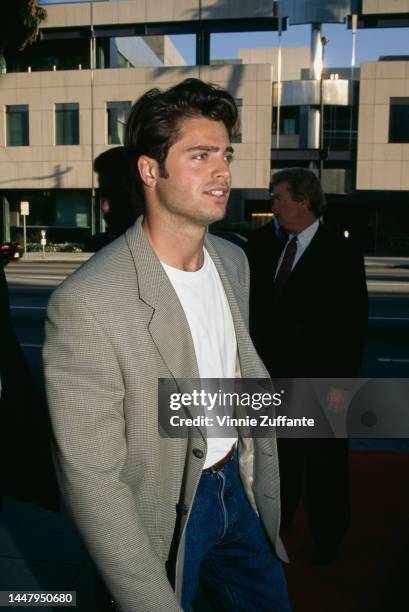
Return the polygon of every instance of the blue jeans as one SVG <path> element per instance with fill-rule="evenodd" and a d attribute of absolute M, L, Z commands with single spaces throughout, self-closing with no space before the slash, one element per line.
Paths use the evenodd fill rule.
<path fill-rule="evenodd" d="M 186 531 L 185 559 L 182 598 L 182 607 L 185 612 L 189 611 L 199 583 L 200 578 L 218 594 L 225 611 L 258 612 L 291 612 L 286 582 L 281 563 L 273 554 L 258 517 L 252 508 L 245 494 L 240 476 L 237 457 L 235 456 L 221 470 L 208 474 L 203 474 L 200 480 Z"/>

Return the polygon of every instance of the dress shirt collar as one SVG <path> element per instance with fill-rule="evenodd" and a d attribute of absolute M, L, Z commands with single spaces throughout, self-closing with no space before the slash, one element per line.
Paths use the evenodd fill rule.
<path fill-rule="evenodd" d="M 309 245 L 318 229 L 319 225 L 319 220 L 317 219 L 297 236 L 298 248 L 303 252 Z M 291 233 L 289 236 L 290 241 L 293 236 Z"/>
<path fill-rule="evenodd" d="M 297 237 L 297 249 L 293 264 L 291 269 L 293 270 L 304 253 L 304 252 L 311 242 L 313 238 L 319 227 L 319 220 L 316 220 L 308 227 L 300 233 Z M 288 245 L 291 240 L 294 236 L 293 234 L 289 234 L 288 240 L 286 245 L 282 252 L 278 261 L 275 274 L 275 279 L 279 269 L 283 261 L 284 255 Z"/>

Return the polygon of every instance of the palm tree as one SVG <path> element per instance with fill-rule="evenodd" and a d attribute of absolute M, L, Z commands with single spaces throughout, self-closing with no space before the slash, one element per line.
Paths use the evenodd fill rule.
<path fill-rule="evenodd" d="M 6 48 L 10 47 L 17 50 L 22 50 L 27 46 L 33 43 L 37 38 L 41 24 L 47 17 L 47 12 L 45 8 L 38 5 L 37 0 L 4 0 L 2 8 L 2 15 L 0 23 L 0 72 L 6 72 L 6 64 L 4 56 Z"/>

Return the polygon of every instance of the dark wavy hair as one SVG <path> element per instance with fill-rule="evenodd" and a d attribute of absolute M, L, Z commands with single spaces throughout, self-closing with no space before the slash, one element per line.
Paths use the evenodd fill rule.
<path fill-rule="evenodd" d="M 204 117 L 216 121 L 221 121 L 225 126 L 230 137 L 238 119 L 238 111 L 234 98 L 224 89 L 191 77 L 164 91 L 155 88 L 148 91 L 133 105 L 126 124 L 125 144 L 132 162 L 133 170 L 138 190 L 143 198 L 143 189 L 136 163 L 140 156 L 145 154 L 158 162 L 161 177 L 167 178 L 165 163 L 169 148 L 180 139 L 180 130 L 183 120 L 190 118 Z"/>
<path fill-rule="evenodd" d="M 299 201 L 309 199 L 309 208 L 317 218 L 321 217 L 326 208 L 326 199 L 320 181 L 314 172 L 306 168 L 298 167 L 294 167 L 277 171 L 273 174 L 270 185 L 270 193 L 272 193 L 274 185 L 286 182 L 294 200 Z"/>

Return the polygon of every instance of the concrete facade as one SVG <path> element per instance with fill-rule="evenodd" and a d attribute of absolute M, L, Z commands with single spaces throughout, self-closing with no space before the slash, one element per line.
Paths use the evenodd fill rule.
<path fill-rule="evenodd" d="M 246 0 L 224 0 L 221 4 L 219 0 L 169 0 L 165 2 L 146 2 L 146 0 L 122 0 L 118 2 L 99 2 L 70 3 L 57 5 L 47 5 L 48 20 L 43 27 L 48 28 L 89 26 L 91 14 L 94 25 L 118 25 L 140 23 L 183 21 L 218 19 L 251 18 L 255 16 L 260 17 L 274 17 L 274 2 L 267 0 L 254 0 L 250 3 Z"/>
<path fill-rule="evenodd" d="M 357 177 L 357 190 L 380 190 L 403 191 L 409 190 L 409 143 L 389 143 L 390 101 L 392 97 L 398 97 L 409 98 L 409 61 L 383 61 L 363 63 L 361 69 L 359 119 Z"/>
<path fill-rule="evenodd" d="M 59 228 L 64 236 L 65 231 L 97 232 L 102 226 L 98 202 L 91 197 L 98 185 L 93 170 L 93 160 L 110 146 L 108 131 L 108 102 L 132 103 L 151 87 L 167 88 L 186 78 L 195 77 L 224 86 L 238 100 L 241 120 L 240 138 L 235 143 L 235 161 L 233 168 L 232 211 L 242 217 L 245 197 L 258 199 L 266 194 L 270 178 L 272 117 L 272 63 L 253 63 L 249 65 L 228 63 L 206 66 L 188 66 L 167 35 L 138 37 L 142 24 L 178 22 L 177 27 L 184 22 L 187 29 L 197 20 L 273 17 L 273 3 L 262 0 L 257 0 L 250 6 L 246 1 L 192 0 L 174 0 L 168 3 L 122 0 L 118 2 L 85 2 L 47 5 L 48 19 L 42 26 L 45 53 L 56 54 L 66 36 L 71 41 L 74 55 L 76 49 L 73 43 L 78 37 L 90 40 L 92 27 L 102 27 L 96 35 L 96 58 L 100 42 L 109 41 L 109 68 L 99 64 L 91 71 L 92 55 L 76 66 L 48 66 L 46 55 L 43 68 L 36 65 L 31 72 L 29 60 L 13 72 L 1 75 L 0 92 L 0 173 L 2 177 L 2 223 L 0 218 L 0 234 L 9 235 L 8 227 L 20 229 L 19 202 L 24 199 L 32 202 L 28 224 L 36 232 L 39 227 Z M 79 144 L 56 145 L 56 104 L 74 104 L 79 108 Z M 23 104 L 28 107 L 29 127 L 28 143 L 23 146 L 12 146 L 6 142 L 6 108 Z M 119 50 L 123 59 L 120 67 L 116 57 Z M 131 37 L 132 27 L 137 29 L 136 38 Z"/>
<path fill-rule="evenodd" d="M 235 144 L 235 162 L 233 166 L 234 186 L 238 188 L 266 188 L 269 181 L 270 169 L 271 117 L 272 100 L 271 65 L 228 65 L 206 66 L 208 67 L 162 68 L 130 68 L 99 70 L 94 71 L 93 79 L 90 70 L 6 74 L 1 77 L 0 138 L 0 171 L 3 189 L 50 189 L 54 188 L 73 189 L 92 187 L 92 160 L 108 147 L 106 102 L 111 101 L 134 101 L 150 88 L 157 87 L 167 88 L 186 78 L 195 77 L 215 83 L 228 89 L 234 96 L 242 101 L 242 143 Z M 80 145 L 55 145 L 55 103 L 78 103 L 80 110 Z M 5 106 L 17 104 L 29 104 L 29 146 L 5 146 Z"/>
<path fill-rule="evenodd" d="M 409 13 L 409 0 L 362 0 L 362 14 L 378 14 L 405 13 Z"/>
<path fill-rule="evenodd" d="M 402 200 L 409 189 L 409 143 L 389 143 L 390 99 L 409 97 L 409 61 L 381 61 L 362 64 L 362 70 L 346 68 L 323 69 L 322 79 L 311 71 L 311 48 L 281 48 L 281 88 L 278 87 L 278 49 L 239 49 L 238 59 L 215 62 L 204 66 L 187 66 L 168 35 L 156 35 L 156 31 L 200 32 L 199 25 L 214 19 L 216 28 L 230 27 L 229 20 L 234 19 L 238 28 L 255 27 L 253 20 L 263 18 L 263 27 L 268 29 L 278 10 L 278 4 L 265 0 L 172 0 L 167 3 L 135 0 L 47 5 L 48 21 L 43 25 L 45 49 L 58 49 L 67 36 L 75 54 L 78 37 L 82 39 L 82 58 L 87 56 L 92 23 L 96 33 L 96 58 L 110 43 L 110 53 L 120 51 L 125 60 L 122 64 L 113 61 L 92 64 L 90 55 L 80 69 L 73 69 L 82 59 L 43 72 L 43 64 L 29 72 L 17 72 L 0 75 L 0 165 L 2 196 L 10 201 L 8 217 L 18 227 L 18 201 L 31 198 L 39 211 L 47 197 L 54 198 L 55 224 L 62 219 L 61 227 L 80 227 L 93 232 L 99 230 L 101 217 L 98 206 L 91 196 L 98 184 L 92 170 L 93 160 L 108 147 L 108 102 L 132 103 L 151 87 L 167 88 L 191 76 L 224 86 L 238 100 L 241 118 L 240 142 L 234 142 L 233 188 L 227 221 L 243 220 L 258 212 L 264 213 L 269 207 L 267 190 L 272 171 L 295 164 L 315 168 L 328 194 L 355 201 L 368 190 L 382 199 L 384 190 L 399 192 Z M 358 27 L 383 27 L 389 17 L 403 25 L 409 12 L 409 0 L 363 0 Z M 79 107 L 79 145 L 55 145 L 55 104 L 76 103 Z M 7 105 L 27 105 L 29 112 L 29 146 L 6 146 L 6 109 Z M 324 117 L 324 129 L 321 135 L 317 115 Z M 46 223 L 39 215 L 36 227 Z M 70 207 L 78 211 L 78 222 Z M 210 40 L 205 26 L 202 34 Z M 317 1 L 316 8 L 326 3 Z"/>

